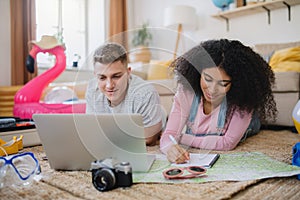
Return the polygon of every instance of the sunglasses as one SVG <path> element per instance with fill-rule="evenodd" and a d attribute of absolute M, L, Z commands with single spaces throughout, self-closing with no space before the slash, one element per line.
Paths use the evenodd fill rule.
<path fill-rule="evenodd" d="M 189 167 L 179 168 L 174 168 L 168 169 L 163 172 L 164 177 L 167 179 L 183 179 L 194 178 L 206 173 L 206 169 L 200 166 L 187 166 Z M 188 173 L 189 174 L 184 174 L 184 171 L 187 171 Z"/>

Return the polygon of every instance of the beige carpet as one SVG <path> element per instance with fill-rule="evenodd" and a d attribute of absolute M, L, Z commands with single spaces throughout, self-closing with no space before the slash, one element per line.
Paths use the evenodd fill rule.
<path fill-rule="evenodd" d="M 41 159 L 45 155 L 41 146 L 30 148 L 25 151 L 33 151 L 40 161 L 43 174 L 42 180 L 31 185 L 27 188 L 21 190 L 13 188 L 5 188 L 0 190 L 0 199 L 94 199 L 191 199 L 288 199 L 300 199 L 300 182 L 296 177 L 280 178 L 271 178 L 271 179 L 236 182 L 223 181 L 221 182 L 212 182 L 197 184 L 134 184 L 131 188 L 125 189 L 119 188 L 109 192 L 98 192 L 93 186 L 91 182 L 91 174 L 88 172 L 67 172 L 55 171 L 49 168 L 48 162 Z M 277 160 L 290 164 L 292 157 L 292 148 L 296 143 L 300 141 L 300 134 L 293 133 L 288 131 L 274 131 L 264 130 L 257 135 L 248 139 L 234 150 L 229 152 L 261 152 Z M 147 148 L 151 152 L 158 152 L 158 146 Z M 225 152 L 217 152 L 220 153 L 227 153 Z"/>

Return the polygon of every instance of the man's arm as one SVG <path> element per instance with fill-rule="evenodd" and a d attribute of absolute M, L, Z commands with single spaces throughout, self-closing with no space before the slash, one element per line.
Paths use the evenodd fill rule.
<path fill-rule="evenodd" d="M 160 134 L 161 136 L 162 127 L 162 123 L 161 121 L 155 125 L 148 127 L 145 128 L 146 145 L 151 146 L 156 145 L 157 140 L 158 141 Z"/>

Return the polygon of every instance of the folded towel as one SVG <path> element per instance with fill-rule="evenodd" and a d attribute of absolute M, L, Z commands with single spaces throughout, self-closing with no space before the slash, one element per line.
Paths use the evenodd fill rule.
<path fill-rule="evenodd" d="M 13 118 L 4 118 L 0 119 L 0 128 L 4 128 L 15 127 L 16 125 L 16 120 Z"/>

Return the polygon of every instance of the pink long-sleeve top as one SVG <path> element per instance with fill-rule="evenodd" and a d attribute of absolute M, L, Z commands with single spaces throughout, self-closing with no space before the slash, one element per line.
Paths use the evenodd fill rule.
<path fill-rule="evenodd" d="M 167 125 L 165 130 L 161 138 L 160 143 L 160 148 L 163 153 L 166 153 L 169 147 L 173 144 L 169 137 L 170 134 L 181 144 L 202 149 L 219 150 L 229 150 L 234 149 L 239 142 L 243 136 L 251 121 L 252 113 L 245 113 L 244 112 L 242 116 L 239 112 L 234 112 L 231 119 L 227 119 L 227 121 L 222 131 L 223 135 L 214 135 L 199 137 L 195 136 L 191 134 L 187 134 L 183 131 L 187 123 L 190 127 L 193 133 L 197 134 L 202 133 L 205 135 L 205 133 L 218 133 L 217 123 L 220 107 L 220 105 L 216 108 L 208 115 L 204 114 L 203 109 L 203 104 L 202 97 L 198 109 L 197 114 L 195 118 L 194 123 L 189 124 L 188 120 L 192 103 L 194 97 L 194 93 L 183 88 L 180 84 L 175 95 L 172 109 L 169 116 Z"/>

